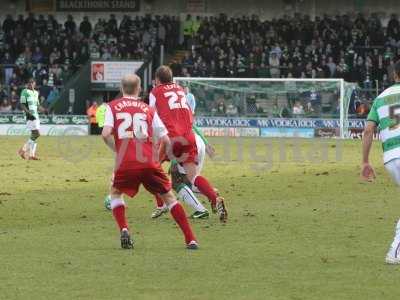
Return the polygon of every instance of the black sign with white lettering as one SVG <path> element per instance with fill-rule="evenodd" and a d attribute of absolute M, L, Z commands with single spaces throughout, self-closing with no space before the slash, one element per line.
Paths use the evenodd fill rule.
<path fill-rule="evenodd" d="M 57 0 L 56 3 L 56 11 L 74 11 L 78 12 L 103 11 L 115 11 L 113 12 L 122 11 L 126 11 L 135 12 L 140 10 L 140 0 L 80 0 Z"/>

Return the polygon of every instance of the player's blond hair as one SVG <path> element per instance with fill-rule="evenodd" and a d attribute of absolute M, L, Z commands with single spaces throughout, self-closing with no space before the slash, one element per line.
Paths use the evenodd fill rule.
<path fill-rule="evenodd" d="M 137 93 L 138 95 L 140 89 L 141 81 L 140 77 L 135 74 L 130 74 L 124 76 L 121 81 L 121 85 L 122 93 L 125 95 L 137 96 Z"/>

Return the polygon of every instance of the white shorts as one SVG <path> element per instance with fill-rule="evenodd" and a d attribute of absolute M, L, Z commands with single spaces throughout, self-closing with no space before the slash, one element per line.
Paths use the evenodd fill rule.
<path fill-rule="evenodd" d="M 36 120 L 27 120 L 27 123 L 26 123 L 28 130 L 32 131 L 35 130 L 39 130 L 40 128 L 40 122 L 37 118 Z"/>
<path fill-rule="evenodd" d="M 197 175 L 199 175 L 201 173 L 203 166 L 205 158 L 206 150 L 205 151 L 206 146 L 201 137 L 196 134 L 195 133 L 197 152 L 198 159 L 197 170 Z M 180 174 L 186 174 L 186 173 L 183 167 L 179 164 L 178 165 L 178 170 Z"/>
<path fill-rule="evenodd" d="M 390 174 L 394 181 L 400 186 L 400 158 L 399 158 L 392 160 L 385 164 L 385 167 Z"/>

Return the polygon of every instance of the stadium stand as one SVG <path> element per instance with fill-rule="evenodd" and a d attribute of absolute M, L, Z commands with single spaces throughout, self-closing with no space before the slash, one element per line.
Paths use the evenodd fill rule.
<path fill-rule="evenodd" d="M 349 82 L 357 82 L 361 88 L 352 98 L 349 113 L 358 117 L 365 117 L 373 98 L 392 83 L 390 76 L 394 63 L 400 56 L 398 49 L 400 26 L 396 15 L 392 15 L 386 27 L 382 26 L 382 22 L 375 13 L 367 17 L 360 13 L 353 18 L 347 15 L 328 16 L 317 17 L 313 22 L 308 16 L 298 14 L 277 19 L 263 21 L 257 16 L 234 18 L 222 14 L 217 17 L 209 17 L 193 20 L 192 35 L 190 39 L 185 39 L 188 49 L 180 61 L 173 64 L 175 72 L 187 77 L 278 78 L 343 78 Z M 275 112 L 276 108 L 273 104 L 262 101 L 267 107 L 263 108 L 258 105 L 246 105 L 254 110 L 247 113 L 266 115 L 265 111 L 271 111 L 268 115 L 287 116 L 289 110 L 292 116 L 301 115 L 301 103 L 296 103 L 297 109 L 291 105 L 289 97 L 279 107 L 279 113 Z M 225 106 L 232 105 L 217 99 L 214 103 L 204 104 L 203 109 L 217 115 L 228 115 Z M 328 114 L 338 115 L 337 99 L 326 97 L 331 104 L 328 108 Z M 240 111 L 240 106 L 232 109 Z"/>
<path fill-rule="evenodd" d="M 400 57 L 400 26 L 397 16 L 393 15 L 385 28 L 376 14 L 366 16 L 359 14 L 354 18 L 344 15 L 318 17 L 313 21 L 308 16 L 299 14 L 263 21 L 257 16 L 234 18 L 222 14 L 215 17 L 196 17 L 188 16 L 181 23 L 176 16 L 126 16 L 119 18 L 111 14 L 109 19 L 92 20 L 85 16 L 78 24 L 71 14 L 63 25 L 52 15 L 47 16 L 30 14 L 26 17 L 19 16 L 15 19 L 10 15 L 4 20 L 0 34 L 0 61 L 4 70 L 0 92 L 0 112 L 18 111 L 18 95 L 24 81 L 33 76 L 39 85 L 40 95 L 46 108 L 56 101 L 62 87 L 88 59 L 140 59 L 147 58 L 158 59 L 158 49 L 161 44 L 179 55 L 170 61 L 174 72 L 177 76 L 209 77 L 284 78 L 342 78 L 350 82 L 357 82 L 364 89 L 363 100 L 370 101 L 376 90 L 382 90 L 391 84 L 390 72 L 395 60 Z M 221 104 L 217 109 L 225 114 L 227 110 L 236 111 Z M 183 39 L 180 44 L 180 26 L 184 26 Z"/>
<path fill-rule="evenodd" d="M 10 14 L 4 19 L 0 33 L 0 61 L 4 70 L 2 81 L 7 88 L 0 88 L 0 112 L 10 112 L 9 105 L 11 103 L 11 111 L 18 111 L 18 102 L 17 98 L 24 82 L 30 77 L 34 77 L 39 85 L 40 95 L 46 108 L 56 100 L 59 90 L 68 79 L 89 59 L 134 59 L 153 58 L 155 51 L 163 43 L 167 49 L 174 49 L 178 46 L 179 30 L 179 24 L 177 18 L 173 16 L 137 16 L 133 18 L 126 16 L 119 20 L 112 14 L 108 20 L 102 19 L 95 21 L 86 17 L 78 24 L 70 14 L 64 24 L 60 24 L 51 14 L 47 16 L 30 14 L 25 18 L 21 15 L 14 19 Z"/>
<path fill-rule="evenodd" d="M 182 76 L 245 77 L 249 78 L 266 77 L 277 78 L 281 77 L 310 78 L 342 78 L 350 82 L 357 82 L 365 88 L 374 88 L 377 80 L 384 87 L 388 85 L 390 80 L 387 75 L 394 62 L 400 55 L 397 49 L 400 38 L 400 28 L 397 16 L 393 15 L 388 24 L 387 28 L 383 27 L 380 19 L 375 14 L 367 17 L 359 13 L 355 19 L 351 19 L 348 15 L 328 16 L 317 17 L 314 22 L 307 16 L 300 15 L 288 16 L 278 19 L 263 21 L 257 16 L 234 18 L 230 18 L 222 14 L 218 17 L 205 17 L 198 28 L 194 29 L 192 39 L 188 42 L 190 50 L 181 61 Z M 195 21 L 193 26 L 197 26 Z"/>

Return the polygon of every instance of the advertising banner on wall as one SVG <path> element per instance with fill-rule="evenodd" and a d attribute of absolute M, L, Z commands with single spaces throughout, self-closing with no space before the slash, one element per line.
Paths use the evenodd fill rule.
<path fill-rule="evenodd" d="M 91 83 L 98 84 L 119 84 L 123 76 L 129 74 L 133 74 L 137 72 L 143 64 L 143 61 L 91 61 Z"/>
<path fill-rule="evenodd" d="M 326 138 L 335 138 L 340 136 L 340 119 L 325 119 L 303 118 L 240 118 L 218 117 L 202 117 L 198 116 L 196 119 L 196 125 L 202 128 L 206 131 L 206 135 L 211 136 L 254 136 L 269 137 L 294 137 L 309 138 L 313 137 Z M 347 121 L 350 135 L 353 138 L 360 135 L 365 125 L 365 120 L 361 119 L 351 119 Z M 247 129 L 252 129 L 251 133 L 237 131 L 240 129 Z M 255 129 L 259 129 L 258 134 Z"/>
<path fill-rule="evenodd" d="M 206 136 L 219 137 L 292 137 L 308 138 L 312 137 L 331 138 L 339 136 L 339 120 L 333 119 L 329 120 L 319 119 L 262 119 L 240 118 L 208 117 L 196 117 L 196 125 L 200 127 Z M 40 115 L 41 131 L 43 135 L 88 135 L 88 121 L 86 115 Z M 0 135 L 27 135 L 30 133 L 26 129 L 26 120 L 23 114 L 0 114 Z M 361 139 L 365 120 L 349 120 L 349 136 L 353 139 Z M 378 133 L 373 138 L 379 139 Z M 270 125 L 265 127 L 263 125 Z"/>
<path fill-rule="evenodd" d="M 88 121 L 87 116 L 83 115 L 40 115 L 39 117 L 41 125 L 46 124 L 79 125 L 87 125 Z M 26 124 L 26 117 L 22 114 L 0 114 L 0 124 Z"/>
<path fill-rule="evenodd" d="M 331 138 L 338 137 L 340 136 L 340 132 L 339 128 L 316 128 L 315 131 L 315 137 L 324 138 Z"/>
<path fill-rule="evenodd" d="M 314 129 L 310 128 L 261 128 L 260 131 L 260 136 L 263 137 L 275 138 L 278 137 L 299 138 L 314 138 Z"/>
<path fill-rule="evenodd" d="M 258 137 L 260 129 L 258 128 L 236 128 L 230 127 L 226 128 L 216 127 L 202 127 L 201 129 L 204 135 L 210 137 Z"/>
<path fill-rule="evenodd" d="M 41 125 L 40 130 L 41 135 L 46 136 L 87 136 L 89 133 L 88 125 L 60 125 L 52 124 L 50 125 Z M 25 125 L 19 124 L 0 124 L 0 135 L 24 135 L 29 136 L 30 132 Z"/>
<path fill-rule="evenodd" d="M 247 127 L 270 128 L 340 128 L 340 119 L 322 119 L 300 118 L 287 119 L 285 118 L 239 118 L 217 117 L 196 117 L 196 125 L 200 127 Z M 352 119 L 348 121 L 348 128 L 364 128 L 365 120 L 361 119 Z"/>
<path fill-rule="evenodd" d="M 362 139 L 363 137 L 363 130 L 358 128 L 350 128 L 349 131 L 349 135 L 348 135 L 350 139 Z M 373 137 L 374 140 L 379 140 L 379 133 L 376 132 Z"/>
<path fill-rule="evenodd" d="M 89 135 L 88 124 L 88 118 L 84 115 L 53 115 L 49 116 L 45 115 L 40 115 L 40 120 L 41 124 L 40 131 L 42 135 L 60 136 L 65 135 L 76 136 Z M 29 135 L 30 131 L 26 127 L 26 120 L 24 114 L 3 114 L 5 115 L 0 114 L 0 135 Z"/>
<path fill-rule="evenodd" d="M 66 11 L 73 12 L 71 11 L 84 12 L 136 12 L 140 10 L 140 0 L 56 0 L 56 11 Z"/>

